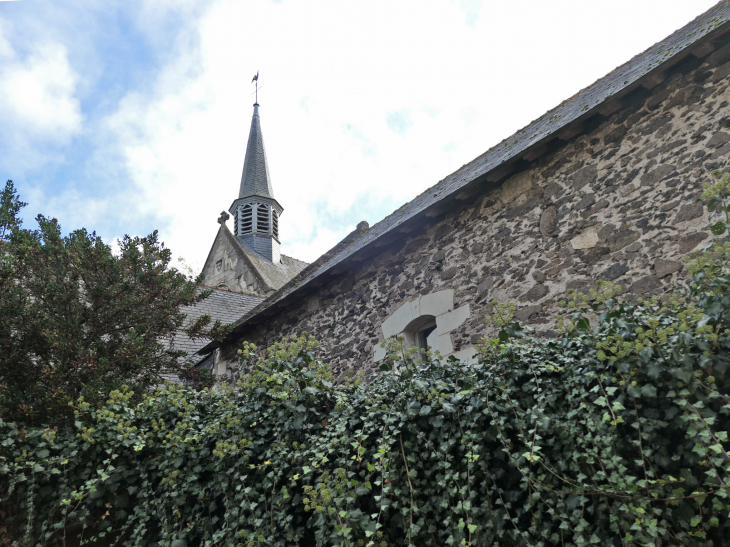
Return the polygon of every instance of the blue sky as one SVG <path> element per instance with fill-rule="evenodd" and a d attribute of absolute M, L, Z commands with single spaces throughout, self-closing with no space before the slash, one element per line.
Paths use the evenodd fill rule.
<path fill-rule="evenodd" d="M 37 213 L 58 217 L 66 231 L 84 226 L 110 241 L 125 234 L 143 235 L 158 228 L 164 241 L 193 268 L 202 266 L 217 228 L 216 217 L 231 204 L 238 190 L 253 102 L 251 78 L 259 69 L 261 117 L 275 193 L 284 208 L 280 230 L 285 253 L 311 262 L 364 220 L 375 222 L 573 94 L 710 8 L 715 0 L 521 0 L 507 3 L 487 0 L 414 0 L 354 2 L 339 0 L 135 0 L 102 2 L 0 1 L 0 178 L 14 180 L 26 202 L 25 219 L 29 226 Z"/>

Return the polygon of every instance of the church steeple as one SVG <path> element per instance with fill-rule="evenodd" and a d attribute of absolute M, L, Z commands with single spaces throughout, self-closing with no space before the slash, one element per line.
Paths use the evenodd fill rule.
<path fill-rule="evenodd" d="M 234 234 L 239 241 L 269 261 L 277 264 L 281 261 L 278 221 L 283 209 L 274 197 L 265 150 L 259 115 L 259 104 L 255 103 L 242 175 L 239 196 L 229 208 L 234 220 Z"/>
<path fill-rule="evenodd" d="M 254 106 L 254 112 L 251 124 L 240 187 L 239 198 L 249 197 L 255 195 L 274 199 L 273 190 L 271 184 L 268 165 L 261 128 L 259 113 L 259 105 L 257 102 Z"/>

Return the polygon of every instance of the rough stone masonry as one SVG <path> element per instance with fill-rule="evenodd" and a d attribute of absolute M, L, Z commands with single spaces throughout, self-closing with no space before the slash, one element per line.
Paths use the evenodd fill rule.
<path fill-rule="evenodd" d="M 484 321 L 491 310 L 490 301 L 516 302 L 518 320 L 549 336 L 554 330 L 558 301 L 565 298 L 567 289 L 587 290 L 600 279 L 620 284 L 628 297 L 658 294 L 687 279 L 682 257 L 710 243 L 706 210 L 699 198 L 701 186 L 715 169 L 726 169 L 730 147 L 730 47 L 720 40 L 697 47 L 694 57 L 605 106 L 597 122 L 585 124 L 551 150 L 532 159 L 520 158 L 511 176 L 463 201 L 454 200 L 443 212 L 404 225 L 399 238 L 387 238 L 353 265 L 290 297 L 268 316 L 264 313 L 245 323 L 219 351 L 216 359 L 222 371 L 244 339 L 262 346 L 305 331 L 314 334 L 321 343 L 320 354 L 341 375 L 348 370 L 375 371 L 385 321 L 404 306 L 441 291 L 453 291 L 452 309 L 469 308 L 462 322 L 447 333 L 455 355 L 467 356 L 479 338 L 496 334 Z"/>

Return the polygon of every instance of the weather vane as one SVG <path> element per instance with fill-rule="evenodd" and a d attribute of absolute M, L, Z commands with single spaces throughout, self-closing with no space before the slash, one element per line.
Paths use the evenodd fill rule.
<path fill-rule="evenodd" d="M 256 92 L 255 90 L 256 96 L 256 104 L 258 104 L 257 96 L 258 86 L 259 71 L 258 70 L 256 74 L 253 78 L 251 83 L 256 82 Z"/>

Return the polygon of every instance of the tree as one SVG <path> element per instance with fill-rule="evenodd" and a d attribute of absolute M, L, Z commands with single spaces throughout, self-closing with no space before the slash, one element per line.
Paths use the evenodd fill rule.
<path fill-rule="evenodd" d="M 0 241 L 5 239 L 7 234 L 9 234 L 13 227 L 20 226 L 20 222 L 18 215 L 21 208 L 28 204 L 20 201 L 14 186 L 12 180 L 8 180 L 5 187 L 0 195 Z"/>
<path fill-rule="evenodd" d="M 11 182 L 3 192 L 0 213 L 0 370 L 0 418 L 28 424 L 64 424 L 74 420 L 70 404 L 81 398 L 90 403 L 103 402 L 111 391 L 127 386 L 140 396 L 153 387 L 161 384 L 167 375 L 181 373 L 183 352 L 170 350 L 165 342 L 176 330 L 183 330 L 193 337 L 218 337 L 227 330 L 206 315 L 187 327 L 181 307 L 197 304 L 211 293 L 198 290 L 202 275 L 195 279 L 170 267 L 171 253 L 158 238 L 157 231 L 145 237 L 123 237 L 118 255 L 94 233 L 81 229 L 63 237 L 58 221 L 38 215 L 38 230 L 22 229 L 17 218 L 22 203 L 18 199 Z"/>

